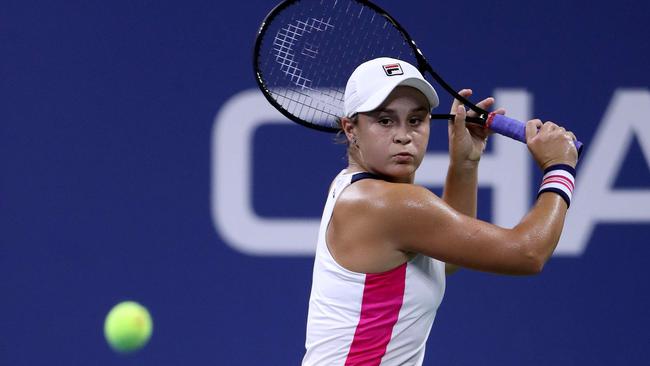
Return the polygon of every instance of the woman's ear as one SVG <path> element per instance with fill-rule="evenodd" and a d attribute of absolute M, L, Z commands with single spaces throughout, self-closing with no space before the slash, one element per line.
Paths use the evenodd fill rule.
<path fill-rule="evenodd" d="M 353 119 L 346 117 L 342 117 L 341 120 L 341 127 L 347 138 L 348 142 L 352 142 L 354 138 L 355 134 L 355 129 L 356 127 L 354 122 Z"/>

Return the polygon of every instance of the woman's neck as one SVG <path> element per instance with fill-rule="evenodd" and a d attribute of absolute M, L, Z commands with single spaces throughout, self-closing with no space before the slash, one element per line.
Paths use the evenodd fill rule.
<path fill-rule="evenodd" d="M 401 177 L 388 176 L 379 172 L 377 172 L 369 168 L 355 160 L 352 156 L 348 156 L 348 167 L 346 168 L 346 172 L 349 173 L 366 172 L 371 173 L 380 177 L 384 180 L 389 182 L 398 183 L 407 183 L 414 184 L 414 176 L 407 177 L 402 179 Z"/>

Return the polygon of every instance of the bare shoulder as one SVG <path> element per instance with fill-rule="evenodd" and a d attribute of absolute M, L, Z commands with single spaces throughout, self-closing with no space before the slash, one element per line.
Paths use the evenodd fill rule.
<path fill-rule="evenodd" d="M 417 252 L 401 244 L 402 231 L 414 222 L 423 220 L 421 210 L 430 210 L 441 200 L 426 188 L 410 184 L 392 183 L 380 180 L 366 179 L 347 187 L 337 201 L 328 231 L 328 244 L 337 261 L 346 268 L 360 272 L 379 272 L 391 269 L 407 261 Z M 432 221 L 428 221 L 429 227 Z"/>
<path fill-rule="evenodd" d="M 416 207 L 419 205 L 429 205 L 436 201 L 442 201 L 437 196 L 425 188 L 414 184 L 398 183 L 393 183 L 375 179 L 365 179 L 350 186 L 342 193 L 337 202 L 337 206 L 345 209 L 351 208 L 355 210 L 372 210 L 399 209 L 400 206 Z"/>
<path fill-rule="evenodd" d="M 358 222 L 373 226 L 376 233 L 386 236 L 386 230 L 395 230 L 410 226 L 419 222 L 426 222 L 426 225 L 431 225 L 431 220 L 443 216 L 450 220 L 457 217 L 458 213 L 437 196 L 426 188 L 415 184 L 393 183 L 380 180 L 365 179 L 350 186 L 341 195 L 336 205 L 336 214 Z"/>
<path fill-rule="evenodd" d="M 354 245 L 365 240 L 375 247 L 380 247 L 386 253 L 393 251 L 404 253 L 421 253 L 442 260 L 447 259 L 447 247 L 454 244 L 465 235 L 461 233 L 467 229 L 467 218 L 453 209 L 440 198 L 424 187 L 412 184 L 391 183 L 379 180 L 363 180 L 350 186 L 342 193 L 337 202 L 332 222 L 337 229 L 332 231 L 338 234 L 339 244 L 346 244 Z M 347 228 L 346 232 L 338 231 L 343 227 Z"/>
<path fill-rule="evenodd" d="M 375 179 L 365 179 L 349 186 L 342 192 L 335 205 L 331 221 L 327 233 L 327 242 L 331 252 L 338 263 L 350 270 L 365 273 L 373 273 L 382 272 L 396 267 L 411 259 L 412 253 L 396 247 L 385 231 L 385 222 L 391 220 L 391 215 L 396 197 L 409 195 L 404 191 L 419 190 L 416 186 L 404 184 L 397 184 Z"/>

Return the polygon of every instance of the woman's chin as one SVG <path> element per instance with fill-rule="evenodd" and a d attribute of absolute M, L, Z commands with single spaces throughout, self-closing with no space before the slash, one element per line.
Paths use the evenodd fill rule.
<path fill-rule="evenodd" d="M 384 175 L 392 181 L 399 182 L 412 182 L 413 178 L 415 174 L 416 168 L 410 164 L 399 164 L 388 167 L 385 172 Z"/>

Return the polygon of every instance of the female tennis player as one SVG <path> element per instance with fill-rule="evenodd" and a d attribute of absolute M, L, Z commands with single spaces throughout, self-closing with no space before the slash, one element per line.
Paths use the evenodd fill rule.
<path fill-rule="evenodd" d="M 396 59 L 378 58 L 360 65 L 349 78 L 345 92 L 345 115 L 339 120 L 348 143 L 348 167 L 335 178 L 330 188 L 321 223 L 315 260 L 307 326 L 306 351 L 302 365 L 421 365 L 424 357 L 425 344 L 445 289 L 445 264 L 504 274 L 538 274 L 558 243 L 573 189 L 577 152 L 572 142 L 576 136 L 553 123 L 530 120 L 526 126 L 527 145 L 533 157 L 545 173 L 539 196 L 529 213 L 511 230 L 476 219 L 477 193 L 477 168 L 489 134 L 482 126 L 465 124 L 466 111 L 459 101 L 453 102 L 452 111 L 457 116 L 449 125 L 449 168 L 442 198 L 414 183 L 414 176 L 425 154 L 430 130 L 429 114 L 439 103 L 435 90 L 412 65 Z M 494 98 L 487 98 L 477 105 L 485 110 L 494 104 Z M 464 90 L 459 93 L 467 98 L 472 91 Z"/>

